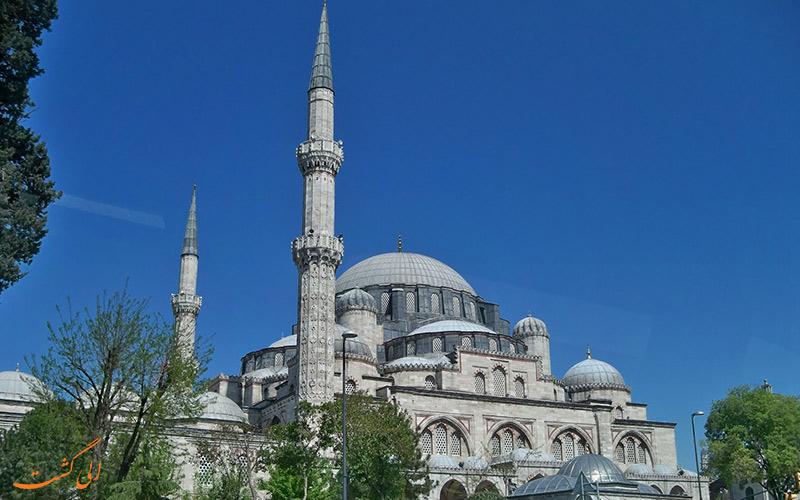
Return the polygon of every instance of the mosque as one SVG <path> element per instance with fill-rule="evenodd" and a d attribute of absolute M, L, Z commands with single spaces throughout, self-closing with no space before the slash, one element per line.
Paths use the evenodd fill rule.
<path fill-rule="evenodd" d="M 499 305 L 483 298 L 457 271 L 433 257 L 401 251 L 373 256 L 336 275 L 343 253 L 343 238 L 334 231 L 335 179 L 343 161 L 342 143 L 334 138 L 334 96 L 327 7 L 323 6 L 308 92 L 308 138 L 297 147 L 296 155 L 303 182 L 302 233 L 290 244 L 298 275 L 297 320 L 291 335 L 243 355 L 236 375 L 218 375 L 213 379 L 197 429 L 210 429 L 215 422 L 244 421 L 263 426 L 291 421 L 298 401 L 318 403 L 332 400 L 338 391 L 360 391 L 401 405 L 421 433 L 420 446 L 435 485 L 429 500 L 462 500 L 475 492 L 488 490 L 524 498 L 596 494 L 588 483 L 599 485 L 604 497 L 670 498 L 709 498 L 707 485 L 700 496 L 696 474 L 678 467 L 673 423 L 648 420 L 646 404 L 632 401 L 632 389 L 614 366 L 587 354 L 562 375 L 551 372 L 548 326 L 540 319 L 529 315 L 513 323 L 501 317 Z M 196 198 L 193 193 L 181 256 L 179 291 L 171 297 L 177 331 L 187 346 L 193 343 L 196 319 L 203 303 L 196 290 L 198 265 Z M 35 403 L 26 381 L 32 376 L 16 371 L 0 372 L 0 426 L 11 426 Z M 184 465 L 187 489 L 209 472 L 209 465 L 201 457 Z M 347 354 L 346 379 L 342 380 L 342 355 Z"/>

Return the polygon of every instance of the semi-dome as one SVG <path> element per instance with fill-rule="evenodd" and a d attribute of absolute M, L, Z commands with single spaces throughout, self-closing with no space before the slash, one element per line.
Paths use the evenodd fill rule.
<path fill-rule="evenodd" d="M 472 470 L 483 470 L 488 468 L 489 466 L 488 462 L 480 457 L 470 456 L 465 459 L 462 463 L 462 468 Z"/>
<path fill-rule="evenodd" d="M 498 333 L 482 325 L 462 320 L 440 320 L 419 327 L 412 331 L 409 335 L 413 335 L 427 333 L 447 333 L 451 332 L 466 333 L 486 333 L 495 334 Z"/>
<path fill-rule="evenodd" d="M 429 468 L 436 469 L 460 469 L 459 464 L 454 459 L 449 456 L 445 455 L 434 455 L 428 460 L 427 464 Z"/>
<path fill-rule="evenodd" d="M 354 288 L 344 293 L 336 299 L 336 314 L 340 315 L 349 310 L 366 310 L 372 312 L 377 312 L 377 304 L 374 298 L 370 294 L 359 288 Z"/>
<path fill-rule="evenodd" d="M 577 391 L 589 389 L 613 389 L 630 390 L 626 385 L 622 376 L 618 370 L 608 363 L 595 359 L 589 358 L 578 363 L 573 366 L 567 371 L 562 380 L 563 384 L 571 391 Z"/>
<path fill-rule="evenodd" d="M 549 333 L 545 324 L 543 321 L 528 314 L 528 316 L 519 321 L 513 328 L 513 336 L 523 338 L 533 336 L 541 336 L 549 338 Z"/>
<path fill-rule="evenodd" d="M 216 392 L 207 392 L 200 396 L 200 401 L 204 408 L 203 412 L 199 418 L 204 419 L 237 422 L 244 422 L 246 418 L 244 413 L 238 405 L 234 401 L 227 397 Z"/>
<path fill-rule="evenodd" d="M 677 475 L 677 470 L 674 468 L 667 465 L 662 464 L 658 464 L 653 467 L 653 473 L 660 475 Z"/>
<path fill-rule="evenodd" d="M 654 473 L 653 469 L 650 468 L 647 464 L 641 463 L 636 463 L 628 467 L 626 471 L 627 474 L 646 475 L 650 475 Z"/>
<path fill-rule="evenodd" d="M 609 483 L 629 483 L 618 466 L 604 456 L 595 454 L 585 454 L 574 458 L 563 465 L 559 470 L 557 474 L 578 478 L 581 472 L 592 482 Z"/>
<path fill-rule="evenodd" d="M 17 369 L 13 371 L 6 371 L 0 372 L 0 399 L 27 402 L 37 402 L 41 400 L 34 391 L 32 387 L 44 387 L 43 383 L 37 378 L 29 374 L 22 372 Z"/>
<path fill-rule="evenodd" d="M 297 345 L 297 335 L 292 335 L 282 338 L 275 342 L 271 344 L 268 348 L 294 347 L 298 346 Z"/>
<path fill-rule="evenodd" d="M 372 354 L 367 344 L 362 341 L 357 337 L 347 339 L 346 346 L 346 352 L 349 354 L 354 354 L 372 358 Z M 334 352 L 342 352 L 343 339 L 338 338 L 334 340 Z"/>
<path fill-rule="evenodd" d="M 336 281 L 336 288 L 337 294 L 354 288 L 363 288 L 376 285 L 384 285 L 413 286 L 422 285 L 447 288 L 476 295 L 474 290 L 462 276 L 450 267 L 435 259 L 420 254 L 400 252 L 395 252 L 373 256 L 358 263 L 343 273 Z"/>

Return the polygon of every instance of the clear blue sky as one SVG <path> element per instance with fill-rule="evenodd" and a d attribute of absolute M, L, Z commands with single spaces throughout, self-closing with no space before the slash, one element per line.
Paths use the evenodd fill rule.
<path fill-rule="evenodd" d="M 337 182 L 337 230 L 345 236 L 344 270 L 370 255 L 395 250 L 398 231 L 403 231 L 404 250 L 431 255 L 456 269 L 513 324 L 530 311 L 550 325 L 553 369 L 558 377 L 583 357 L 588 342 L 595 357 L 616 365 L 651 419 L 677 422 L 679 461 L 693 469 L 689 414 L 724 396 L 727 387 L 769 379 L 777 392 L 798 394 L 800 271 L 800 3 L 785 1 L 759 2 L 378 2 L 333 0 L 329 4 L 336 103 L 336 138 L 344 140 L 345 160 Z M 61 16 L 39 52 L 47 73 L 31 84 L 37 108 L 29 122 L 48 142 L 54 179 L 66 198 L 50 210 L 49 233 L 26 278 L 3 294 L 0 301 L 1 371 L 46 347 L 46 321 L 56 320 L 55 304 L 91 305 L 99 291 L 120 289 L 130 276 L 130 290 L 169 316 L 169 295 L 177 289 L 180 250 L 193 180 L 198 183 L 200 332 L 214 335 L 215 356 L 209 374 L 237 372 L 241 355 L 269 345 L 295 321 L 296 273 L 288 246 L 300 229 L 301 181 L 293 150 L 305 137 L 306 96 L 321 2 L 276 1 L 246 2 L 135 2 L 61 2 Z"/>

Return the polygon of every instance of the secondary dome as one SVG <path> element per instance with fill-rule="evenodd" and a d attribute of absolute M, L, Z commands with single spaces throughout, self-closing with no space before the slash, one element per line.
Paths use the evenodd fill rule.
<path fill-rule="evenodd" d="M 532 336 L 539 336 L 550 337 L 546 326 L 543 321 L 528 314 L 528 316 L 519 321 L 513 328 L 513 336 L 522 338 Z"/>
<path fill-rule="evenodd" d="M 336 299 L 336 313 L 340 315 L 349 310 L 365 310 L 373 312 L 377 312 L 377 304 L 375 300 L 370 294 L 359 288 L 355 288 L 346 292 Z"/>
<path fill-rule="evenodd" d="M 268 348 L 292 347 L 297 347 L 297 335 L 289 335 L 291 336 L 284 337 L 278 340 L 271 344 Z"/>
<path fill-rule="evenodd" d="M 207 392 L 202 395 L 200 400 L 204 407 L 203 414 L 199 417 L 203 419 L 220 420 L 224 421 L 243 422 L 246 420 L 245 414 L 235 402 L 229 398 L 216 392 Z"/>
<path fill-rule="evenodd" d="M 17 401 L 34 402 L 40 401 L 40 399 L 33 390 L 32 387 L 36 386 L 43 387 L 42 382 L 37 378 L 24 372 L 20 372 L 18 368 L 14 371 L 6 371 L 0 372 L 0 399 Z"/>
<path fill-rule="evenodd" d="M 592 482 L 609 483 L 627 483 L 629 482 L 625 477 L 620 468 L 607 458 L 601 455 L 593 454 L 587 454 L 576 457 L 569 461 L 560 468 L 557 474 L 577 478 L 581 472 L 585 475 L 588 480 Z"/>
<path fill-rule="evenodd" d="M 614 389 L 629 390 L 622 376 L 618 370 L 608 363 L 595 359 L 589 358 L 578 363 L 573 366 L 567 371 L 562 380 L 563 383 L 570 391 L 590 389 Z"/>
<path fill-rule="evenodd" d="M 468 333 L 486 333 L 495 334 L 498 333 L 482 325 L 462 320 L 440 320 L 420 326 L 411 332 L 409 336 L 426 333 L 447 333 L 451 332 Z"/>
<path fill-rule="evenodd" d="M 336 286 L 337 294 L 355 288 L 363 288 L 375 285 L 423 285 L 448 288 L 476 295 L 474 290 L 462 276 L 450 267 L 435 259 L 420 254 L 399 252 L 376 255 L 356 264 L 346 271 L 337 279 Z"/>

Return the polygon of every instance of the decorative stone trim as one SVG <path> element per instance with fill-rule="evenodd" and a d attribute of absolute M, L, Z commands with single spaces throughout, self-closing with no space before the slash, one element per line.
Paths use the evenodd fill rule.
<path fill-rule="evenodd" d="M 374 365 L 378 363 L 375 357 L 367 356 L 362 354 L 354 353 L 347 352 L 347 361 L 355 361 L 353 360 L 363 361 Z M 342 359 L 342 353 L 338 351 L 334 353 L 336 359 Z"/>
<path fill-rule="evenodd" d="M 315 235 L 314 234 L 298 236 L 291 244 L 293 258 L 295 263 L 299 267 L 303 267 L 307 265 L 312 261 L 323 261 L 320 263 L 333 265 L 335 267 L 339 265 L 342 259 L 343 253 L 343 243 L 339 238 L 327 235 Z"/>
<path fill-rule="evenodd" d="M 321 172 L 336 176 L 343 160 L 343 151 L 341 143 L 329 140 L 318 139 L 305 141 L 298 146 L 296 150 L 296 154 L 298 165 L 303 176 L 316 172 Z"/>
<path fill-rule="evenodd" d="M 174 314 L 188 314 L 197 315 L 202 304 L 202 297 L 183 293 L 171 295 L 171 302 Z"/>
<path fill-rule="evenodd" d="M 537 361 L 542 360 L 540 356 L 526 354 L 524 353 L 515 353 L 504 351 L 494 351 L 486 349 L 481 349 L 473 347 L 465 347 L 457 346 L 456 350 L 466 353 L 488 355 L 494 357 L 502 357 L 511 359 L 515 359 L 533 361 Z"/>

